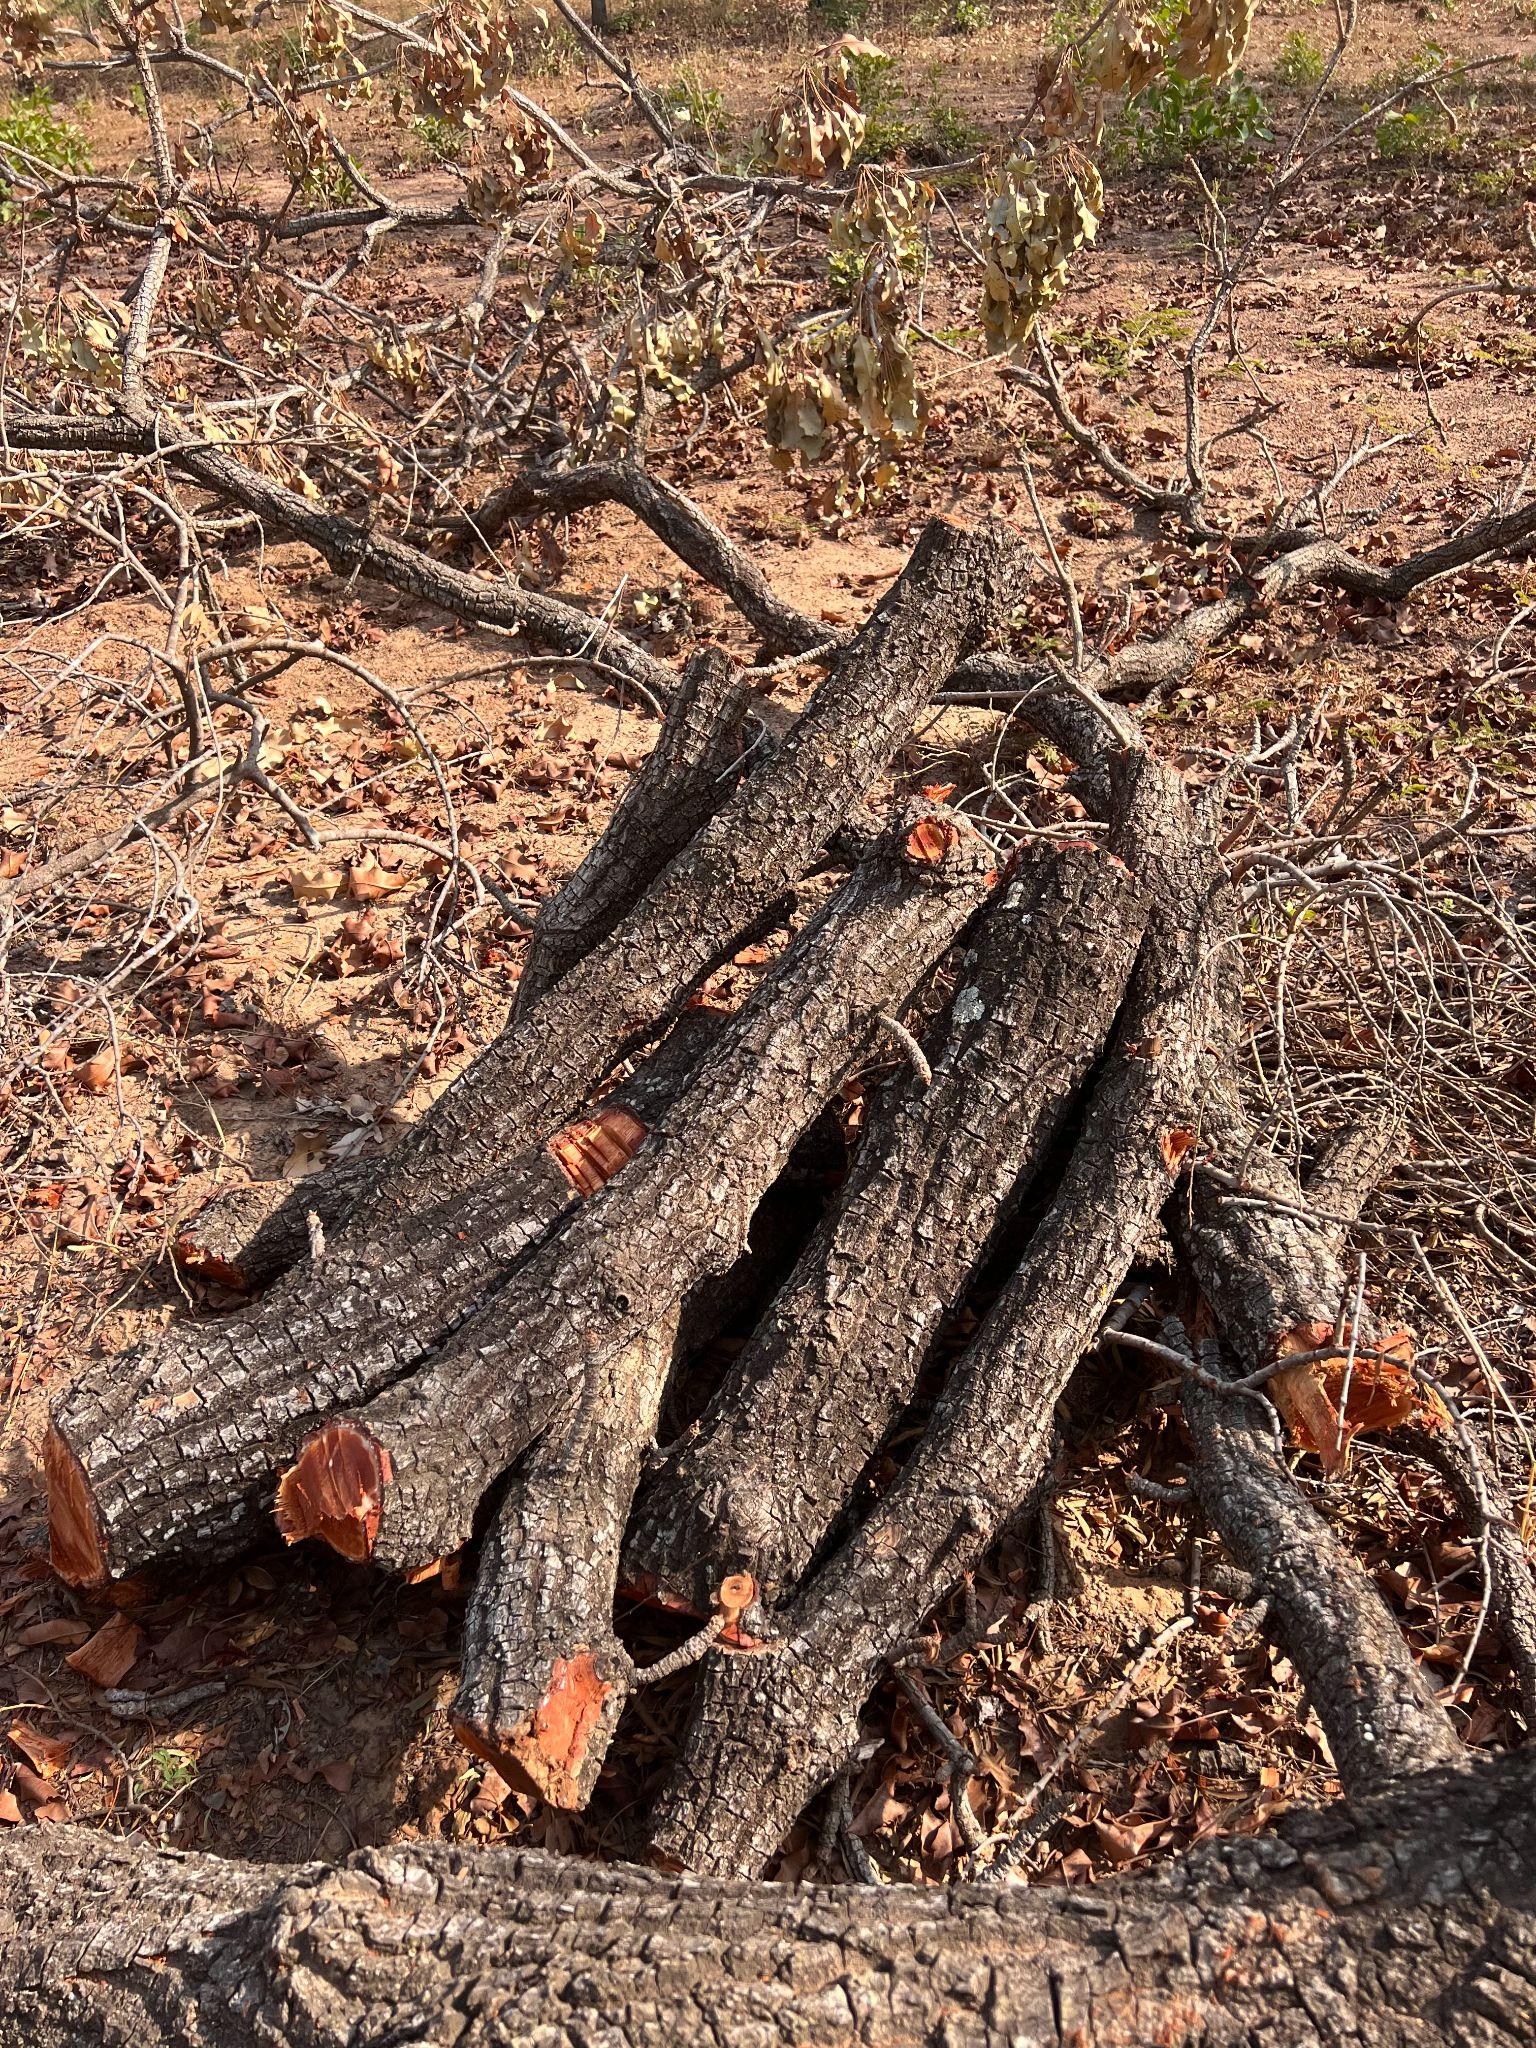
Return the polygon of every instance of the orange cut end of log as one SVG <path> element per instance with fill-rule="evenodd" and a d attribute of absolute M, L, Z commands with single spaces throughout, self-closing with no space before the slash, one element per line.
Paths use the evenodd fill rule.
<path fill-rule="evenodd" d="M 942 864 L 958 843 L 960 836 L 958 828 L 946 820 L 938 818 L 924 818 L 907 833 L 904 843 L 907 856 L 919 864 L 936 866 Z"/>
<path fill-rule="evenodd" d="M 69 1584 L 84 1586 L 101 1584 L 110 1576 L 106 1549 L 94 1500 L 80 1463 L 59 1432 L 50 1425 L 44 1442 L 44 1464 L 49 1506 L 50 1561 L 55 1572 Z"/>
<path fill-rule="evenodd" d="M 549 1150 L 574 1189 L 585 1198 L 595 1194 L 634 1154 L 647 1134 L 647 1126 L 630 1112 L 618 1106 L 599 1108 L 593 1116 L 566 1127 L 549 1140 Z"/>
<path fill-rule="evenodd" d="M 172 1252 L 173 1263 L 184 1274 L 194 1279 L 243 1293 L 251 1292 L 250 1279 L 236 1263 L 204 1249 L 190 1236 L 183 1235 L 174 1242 Z"/>
<path fill-rule="evenodd" d="M 551 1662 L 548 1688 L 534 1714 L 514 1728 L 493 1728 L 456 1718 L 453 1729 L 464 1745 L 494 1765 L 509 1783 L 565 1810 L 577 1810 L 586 1803 L 587 1789 L 582 1780 L 594 1735 L 598 1729 L 613 1685 L 601 1675 L 592 1652 L 585 1649 Z"/>
<path fill-rule="evenodd" d="M 372 1554 L 382 1514 L 384 1494 L 394 1475 L 388 1452 L 354 1425 L 334 1422 L 312 1436 L 293 1465 L 280 1477 L 274 1513 L 279 1532 L 289 1545 L 314 1537 L 324 1541 L 349 1560 L 363 1562 Z"/>
<path fill-rule="evenodd" d="M 1272 1350 L 1275 1359 L 1326 1350 L 1329 1355 L 1276 1374 L 1267 1387 L 1298 1446 L 1315 1454 L 1330 1476 L 1346 1464 L 1350 1445 L 1356 1435 L 1390 1430 L 1410 1422 L 1434 1429 L 1443 1429 L 1449 1421 L 1438 1399 L 1413 1379 L 1414 1342 L 1410 1332 L 1402 1329 L 1385 1334 L 1370 1348 L 1381 1356 L 1356 1356 L 1351 1369 L 1349 1357 L 1350 1324 L 1343 1327 L 1343 1349 L 1331 1349 L 1337 1342 L 1332 1324 L 1302 1323 L 1282 1333 Z"/>

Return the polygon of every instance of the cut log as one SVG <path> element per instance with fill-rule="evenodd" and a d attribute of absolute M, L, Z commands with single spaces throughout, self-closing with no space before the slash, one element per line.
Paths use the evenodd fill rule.
<path fill-rule="evenodd" d="M 887 764 L 939 679 L 1003 613 L 1017 546 L 1002 528 L 962 533 L 933 522 L 908 565 L 778 748 L 765 758 L 605 942 L 546 993 L 525 1025 L 503 1033 L 392 1151 L 372 1205 L 330 1244 L 324 1268 L 295 1268 L 248 1314 L 213 1326 L 180 1325 L 146 1351 L 90 1374 L 61 1398 L 53 1418 L 58 1440 L 100 1505 L 100 1570 L 124 1573 L 189 1547 L 210 1562 L 252 1541 L 268 1498 L 270 1460 L 297 1447 L 295 1387 L 302 1387 L 311 1416 L 363 1398 L 410 1367 L 421 1344 L 400 1342 L 401 1322 L 448 1322 L 440 1286 L 472 1256 L 460 1211 L 464 1198 L 582 1107 L 626 1048 L 651 1036 L 701 979 L 779 899 Z M 360 1377 L 361 1359 L 382 1362 Z"/>
<path fill-rule="evenodd" d="M 235 1187 L 214 1198 L 178 1228 L 172 1252 L 177 1265 L 187 1276 L 245 1293 L 257 1293 L 279 1274 L 310 1256 L 314 1241 L 313 1216 L 325 1241 L 341 1231 L 356 1212 L 370 1203 L 386 1164 L 378 1153 L 341 1160 L 302 1181 L 258 1181 Z"/>
<path fill-rule="evenodd" d="M 223 1491 L 232 1472 L 245 1473 L 254 1499 L 238 1527 L 263 1528 L 278 1469 L 297 1452 L 320 1416 L 403 1372 L 622 1161 L 646 1126 L 677 1093 L 715 1030 L 719 1013 L 702 1007 L 687 1011 L 661 1047 L 598 1105 L 593 1114 L 527 1151 L 491 1182 L 418 1221 L 410 1258 L 373 1277 L 369 1315 L 359 1317 L 346 1350 L 333 1354 L 328 1369 L 304 1361 L 279 1372 L 288 1333 L 265 1305 L 210 1326 L 191 1326 L 204 1348 L 188 1344 L 184 1370 L 174 1377 L 162 1357 L 151 1394 L 127 1411 L 115 1392 L 124 1361 L 107 1358 L 79 1379 L 58 1407 L 45 1444 L 54 1568 L 72 1583 L 90 1584 L 176 1554 L 217 1555 L 232 1533 Z M 339 1288 L 362 1284 L 329 1249 L 316 1268 Z M 218 1367 L 212 1380 L 201 1381 L 193 1368 L 199 1356 Z"/>
<path fill-rule="evenodd" d="M 590 1796 L 632 1682 L 633 1664 L 612 1625 L 621 1541 L 645 1448 L 652 1439 L 673 1354 L 677 1312 L 587 1374 L 575 1401 L 510 1477 L 482 1550 L 464 1627 L 461 1681 L 449 1715 L 459 1739 L 493 1764 L 508 1781 L 561 1808 L 583 1808 Z"/>
<path fill-rule="evenodd" d="M 689 661 L 667 711 L 654 748 L 629 785 L 607 829 L 564 886 L 540 908 L 518 986 L 517 1015 L 526 1016 L 544 993 L 608 936 L 731 793 L 734 769 L 742 759 L 747 708 L 753 693 L 722 654 L 707 651 Z"/>
<path fill-rule="evenodd" d="M 1294 1664 L 1325 1732 L 1345 1793 L 1367 1792 L 1394 1778 L 1461 1764 L 1467 1758 L 1444 1710 L 1436 1702 L 1382 1597 L 1321 1516 L 1305 1500 L 1275 1449 L 1267 1406 L 1250 1394 L 1218 1392 L 1190 1379 L 1183 1389 L 1183 1410 L 1198 1455 L 1191 1478 L 1207 1515 L 1236 1562 L 1253 1575 L 1257 1589 L 1269 1599 L 1269 1624 Z"/>
<path fill-rule="evenodd" d="M 357 1851 L 339 1865 L 281 1866 L 181 1852 L 74 1827 L 9 1828 L 0 1848 L 0 2048 L 377 2048 L 408 2041 L 482 2048 L 1016 2048 L 1239 2048 L 1526 2048 L 1536 2033 L 1536 1752 L 1527 1748 L 1459 1773 L 1420 1778 L 1374 1799 L 1282 1814 L 1272 1836 L 1208 1842 L 1165 1869 L 1083 1887 L 745 1886 L 503 1848 L 414 1843 Z"/>
<path fill-rule="evenodd" d="M 1343 1256 L 1345 1224 L 1306 1196 L 1289 1164 L 1264 1149 L 1239 1107 L 1229 1076 L 1213 1096 L 1207 1118 L 1208 1150 L 1215 1156 L 1194 1167 L 1186 1198 L 1170 1204 L 1169 1227 L 1243 1373 L 1260 1370 L 1289 1355 L 1326 1353 L 1274 1375 L 1266 1387 L 1300 1444 L 1316 1453 L 1329 1471 L 1342 1463 L 1353 1434 L 1422 1418 L 1428 1409 L 1412 1378 L 1413 1342 L 1407 1330 L 1383 1330 L 1363 1300 L 1356 1313 L 1357 1276 L 1347 1270 Z M 1340 1184 L 1334 1198 L 1349 1199 Z M 1354 1207 L 1366 1191 L 1360 1184 Z"/>
<path fill-rule="evenodd" d="M 363 1408 L 330 1424 L 283 1479 L 285 1534 L 327 1534 L 328 1513 L 308 1528 L 302 1503 L 340 1460 L 347 1473 L 353 1514 L 366 1530 L 366 1553 L 387 1568 L 407 1572 L 450 1552 L 468 1537 L 478 1502 L 525 1447 L 571 1402 L 605 1359 L 657 1325 L 706 1273 L 729 1267 L 745 1245 L 750 1216 L 798 1137 L 866 1046 L 880 1012 L 902 1006 L 918 980 L 974 913 L 996 880 L 994 853 L 977 835 L 927 808 L 904 822 L 789 947 L 741 1012 L 722 1027 L 717 1044 L 669 1113 L 659 1119 L 621 1180 L 601 1190 L 566 1231 L 518 1268 L 487 1310 L 422 1368 Z"/>
<path fill-rule="evenodd" d="M 1123 808 L 1138 824 L 1138 847 L 1128 863 L 1147 893 L 1148 921 L 1124 1007 L 1062 1182 L 1014 1274 L 973 1341 L 952 1368 L 924 1436 L 889 1491 L 780 1618 L 778 1645 L 758 1657 L 717 1652 L 707 1661 L 679 1761 L 653 1820 L 654 1841 L 661 1853 L 713 1874 L 743 1876 L 758 1872 L 805 1804 L 849 1757 L 859 1738 L 859 1715 L 885 1663 L 1030 1499 L 1047 1466 L 1055 1404 L 1168 1193 L 1171 1172 L 1193 1140 L 1199 1108 L 1232 1021 L 1220 998 L 1219 954 L 1230 927 L 1230 900 L 1213 857 L 1199 836 L 1176 776 L 1140 754 L 1120 765 L 1132 784 Z"/>
<path fill-rule="evenodd" d="M 1000 1218 L 1028 1184 L 1062 1126 L 1071 1098 L 1109 1032 L 1135 956 L 1143 909 L 1119 852 L 1082 842 L 1032 851 L 979 924 L 948 1016 L 936 1029 L 930 1080 L 894 1083 L 864 1139 L 845 1189 L 699 1423 L 655 1463 L 626 1552 L 625 1583 L 704 1611 L 723 1575 L 746 1571 L 773 1602 L 802 1574 L 890 1424 L 911 1395 L 923 1358 L 946 1310 L 959 1299 Z"/>

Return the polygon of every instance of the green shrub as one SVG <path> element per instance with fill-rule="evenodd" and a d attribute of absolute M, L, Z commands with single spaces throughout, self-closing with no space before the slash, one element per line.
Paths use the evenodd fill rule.
<path fill-rule="evenodd" d="M 1286 36 L 1277 65 L 1277 76 L 1283 84 L 1296 89 L 1305 89 L 1315 86 L 1322 77 L 1326 66 L 1326 57 L 1321 48 L 1304 31 L 1296 30 Z"/>
<path fill-rule="evenodd" d="M 1265 101 L 1240 72 L 1227 84 L 1214 89 L 1206 80 L 1185 81 L 1172 73 L 1145 88 L 1132 102 L 1128 110 L 1135 149 L 1142 162 L 1150 166 L 1174 163 L 1187 155 L 1206 153 L 1244 156 L 1272 136 Z"/>
<path fill-rule="evenodd" d="M 10 220 L 16 210 L 9 196 L 14 186 L 7 172 L 7 151 L 16 151 L 15 170 L 35 170 L 38 164 L 59 172 L 89 173 L 93 163 L 85 134 L 57 110 L 46 90 L 39 90 L 16 97 L 0 116 L 0 220 Z"/>
<path fill-rule="evenodd" d="M 951 32 L 964 35 L 978 33 L 989 27 L 992 21 L 992 9 L 986 0 L 954 0 L 948 23 Z"/>

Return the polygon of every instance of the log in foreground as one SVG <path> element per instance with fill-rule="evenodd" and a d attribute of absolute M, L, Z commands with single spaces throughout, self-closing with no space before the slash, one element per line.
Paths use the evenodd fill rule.
<path fill-rule="evenodd" d="M 806 1803 L 849 1757 L 858 1741 L 860 1712 L 887 1661 L 1029 1501 L 1047 1463 L 1054 1406 L 1169 1192 L 1170 1177 L 1195 1139 L 1199 1110 L 1233 1021 L 1220 999 L 1220 954 L 1230 929 L 1230 895 L 1174 773 L 1139 753 L 1118 765 L 1131 784 L 1123 811 L 1138 822 L 1139 845 L 1128 864 L 1146 891 L 1150 913 L 1127 997 L 1064 1176 L 1014 1275 L 950 1374 L 924 1436 L 897 1479 L 861 1525 L 777 1619 L 781 1639 L 761 1656 L 715 1652 L 706 1664 L 681 1754 L 652 1824 L 655 1844 L 664 1855 L 717 1875 L 748 1876 L 760 1871 Z"/>
<path fill-rule="evenodd" d="M 700 1880 L 508 1850 L 411 1845 L 359 1851 L 338 1866 L 281 1867 L 173 1852 L 76 1828 L 10 1829 L 0 1846 L 0 2048 L 379 2048 L 409 2040 L 447 2048 L 923 2048 L 1393 2048 L 1528 2048 L 1536 2027 L 1536 1749 L 1413 1780 L 1370 1799 L 1282 1815 L 1273 1835 L 1209 1842 L 1167 1869 L 1082 1890 L 991 1886 L 797 1888 Z"/>
<path fill-rule="evenodd" d="M 1074 1093 L 1110 1029 L 1134 959 L 1144 913 L 1120 847 L 1081 842 L 1031 851 L 978 924 L 949 1013 L 935 1029 L 930 1082 L 905 1073 L 865 1134 L 849 1181 L 699 1422 L 655 1462 L 626 1548 L 625 1584 L 706 1612 L 723 1574 L 748 1572 L 771 1603 L 798 1580 L 914 1386 L 927 1349 L 945 1313 L 959 1300 L 1000 1219 L 1028 1184 L 1061 1129 Z"/>
<path fill-rule="evenodd" d="M 1003 615 L 1017 544 L 1001 527 L 962 533 L 934 521 L 903 571 L 791 728 L 601 945 L 546 992 L 525 1025 L 505 1031 L 392 1150 L 372 1203 L 329 1246 L 325 1268 L 300 1267 L 285 1275 L 255 1309 L 214 1326 L 180 1325 L 143 1353 L 109 1362 L 64 1394 L 54 1415 L 58 1455 L 51 1466 L 95 1504 L 96 1525 L 61 1553 L 90 1578 L 126 1573 L 190 1548 L 207 1561 L 233 1554 L 257 1535 L 269 1498 L 271 1449 L 285 1430 L 305 1427 L 295 1388 L 312 1417 L 363 1398 L 410 1367 L 420 1345 L 398 1343 L 402 1314 L 446 1324 L 439 1277 L 471 1256 L 458 1205 L 585 1104 L 627 1048 L 652 1036 L 744 932 L 793 886 L 839 823 L 887 767 L 923 705 L 960 655 Z M 358 1377 L 366 1332 L 376 1332 L 377 1374 Z"/>
<path fill-rule="evenodd" d="M 970 829 L 926 807 L 908 816 L 794 941 L 741 1010 L 721 1027 L 717 1042 L 671 1110 L 658 1119 L 624 1172 L 599 1191 L 567 1228 L 519 1266 L 491 1303 L 421 1368 L 362 1408 L 331 1422 L 281 1482 L 286 1535 L 332 1535 L 330 1511 L 306 1525 L 304 1501 L 319 1498 L 332 1473 L 345 1474 L 350 1526 L 363 1531 L 363 1553 L 391 1570 L 417 1570 L 458 1547 L 469 1536 L 478 1503 L 514 1459 L 579 1395 L 590 1374 L 657 1325 L 707 1273 L 728 1269 L 745 1247 L 751 1215 L 802 1133 L 869 1042 L 881 1012 L 902 1008 L 913 988 L 973 915 L 997 880 L 994 851 Z"/>
<path fill-rule="evenodd" d="M 125 1421 L 116 1390 L 124 1361 L 108 1357 L 81 1378 L 57 1407 L 45 1444 L 53 1567 L 72 1584 L 90 1584 L 167 1554 L 218 1554 L 229 1528 L 224 1491 L 233 1470 L 250 1476 L 261 1528 L 277 1473 L 329 1409 L 400 1374 L 633 1151 L 648 1125 L 676 1094 L 712 1036 L 719 1013 L 701 1006 L 687 1011 L 662 1045 L 586 1117 L 529 1149 L 489 1182 L 418 1222 L 410 1259 L 376 1275 L 372 1315 L 361 1319 L 346 1348 L 275 1373 L 273 1355 L 302 1337 L 265 1304 L 210 1326 L 190 1325 L 186 1350 L 195 1359 L 197 1339 L 207 1342 L 220 1370 L 210 1382 L 199 1381 L 189 1361 L 173 1382 L 163 1357 L 152 1394 Z M 328 1250 L 314 1263 L 317 1275 L 345 1285 L 351 1270 Z M 352 1538 L 339 1528 L 339 1548 Z"/>

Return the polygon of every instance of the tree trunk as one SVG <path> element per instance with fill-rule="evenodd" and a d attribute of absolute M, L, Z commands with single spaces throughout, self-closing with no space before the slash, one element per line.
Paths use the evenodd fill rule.
<path fill-rule="evenodd" d="M 776 1601 L 798 1580 L 913 1386 L 944 1312 L 959 1299 L 1010 1199 L 1024 1191 L 1062 1126 L 1071 1098 L 1112 1025 L 1140 936 L 1142 906 L 1118 853 L 1083 843 L 1033 854 L 979 924 L 925 1084 L 908 1074 L 864 1138 L 849 1182 L 699 1423 L 656 1462 L 626 1551 L 625 1584 L 706 1610 L 723 1573 L 751 1573 L 765 1600 Z"/>
<path fill-rule="evenodd" d="M 1369 1800 L 1283 1815 L 1273 1836 L 1206 1843 L 1167 1870 L 1082 1889 L 986 1886 L 802 1888 L 722 1883 L 520 1852 L 414 1845 L 359 1851 L 341 1865 L 283 1868 L 168 1852 L 74 1828 L 12 1829 L 0 1846 L 0 2048 L 380 2048 L 408 2041 L 444 2048 L 932 2048 L 1424 2048 L 1526 2048 L 1536 2034 L 1536 1751 L 1420 1779 Z"/>
<path fill-rule="evenodd" d="M 449 1716 L 460 1739 L 494 1764 L 505 1778 L 559 1807 L 582 1808 L 589 1798 L 633 1680 L 635 1667 L 612 1625 L 620 1546 L 644 1450 L 651 1440 L 674 1351 L 677 1312 L 590 1371 L 575 1403 L 511 1475 L 482 1550 L 464 1627 L 461 1681 Z"/>
<path fill-rule="evenodd" d="M 361 1409 L 327 1424 L 284 1478 L 280 1491 L 289 1536 L 317 1533 L 334 1540 L 335 1510 L 306 1514 L 336 1472 L 349 1504 L 345 1528 L 362 1531 L 363 1553 L 393 1570 L 418 1570 L 466 1540 L 479 1499 L 613 1352 L 637 1342 L 707 1273 L 726 1269 L 742 1251 L 753 1210 L 799 1138 L 865 1045 L 878 1013 L 903 1004 L 915 984 L 978 908 L 997 877 L 987 842 L 925 813 L 901 827 L 798 937 L 743 1010 L 723 1026 L 714 1051 L 623 1172 L 599 1192 L 570 1227 L 520 1266 L 492 1302 L 423 1367 Z"/>
<path fill-rule="evenodd" d="M 1268 1416 L 1252 1395 L 1216 1390 L 1190 1381 L 1183 1388 L 1184 1413 L 1198 1453 L 1192 1480 L 1208 1516 L 1236 1562 L 1253 1575 L 1257 1589 L 1268 1598 L 1272 1626 L 1299 1674 L 1321 1722 L 1346 1792 L 1369 1791 L 1388 1779 L 1465 1762 L 1466 1756 L 1443 1709 L 1436 1703 L 1380 1593 L 1296 1485 L 1272 1441 Z"/>
<path fill-rule="evenodd" d="M 544 994 L 607 937 L 731 793 L 732 769 L 742 761 L 746 712 L 753 692 L 721 654 L 709 651 L 690 660 L 668 707 L 656 744 L 626 790 L 607 829 L 565 885 L 539 911 L 518 986 L 517 1013 L 521 1020 Z"/>

